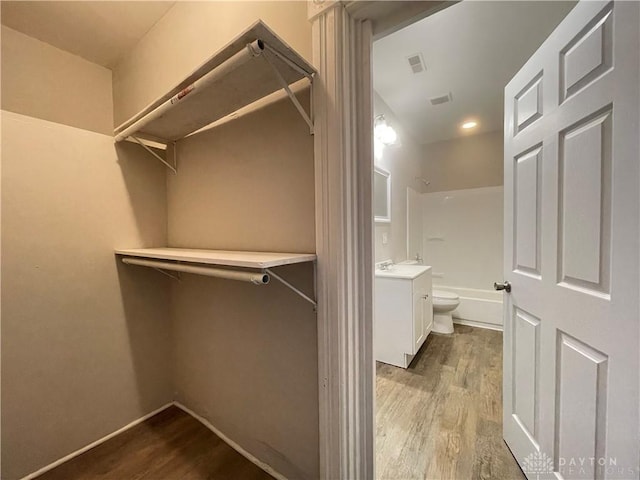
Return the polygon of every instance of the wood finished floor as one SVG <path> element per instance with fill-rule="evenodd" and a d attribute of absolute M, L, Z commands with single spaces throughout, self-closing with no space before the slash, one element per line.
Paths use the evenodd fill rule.
<path fill-rule="evenodd" d="M 525 478 L 502 440 L 502 370 L 502 334 L 498 332 L 456 325 L 454 335 L 430 335 L 410 367 L 406 370 L 379 363 L 377 367 L 376 401 L 377 440 L 376 463 L 378 480 L 418 480 L 521 480 Z M 171 407 L 143 423 L 40 476 L 37 480 L 208 480 L 219 479 L 266 480 L 272 477 L 245 459 L 194 418 L 175 407 Z"/>
<path fill-rule="evenodd" d="M 430 335 L 410 367 L 406 370 L 381 363 L 377 363 L 376 402 L 377 442 L 376 451 L 377 480 L 409 480 L 418 479 L 441 480 L 521 480 L 525 478 L 502 439 L 502 333 L 495 331 L 457 325 L 453 335 Z"/>
<path fill-rule="evenodd" d="M 260 469 L 230 447 L 206 427 L 192 417 L 176 407 L 170 407 L 157 415 L 75 458 L 38 477 L 38 480 L 228 480 L 242 479 L 253 480 L 274 480 L 271 476 Z"/>

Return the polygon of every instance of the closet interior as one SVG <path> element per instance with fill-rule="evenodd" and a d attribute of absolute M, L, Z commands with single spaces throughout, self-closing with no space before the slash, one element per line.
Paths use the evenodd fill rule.
<path fill-rule="evenodd" d="M 310 34 L 304 5 L 203 3 L 177 2 L 121 63 L 111 68 L 95 64 L 3 24 L 3 187 L 3 293 L 2 478 L 82 478 L 88 474 L 118 475 L 119 456 L 132 447 L 141 465 L 150 454 L 141 437 L 157 445 L 161 456 L 180 458 L 184 465 L 183 449 L 205 449 L 180 476 L 251 472 L 257 478 L 315 478 L 318 471 L 318 410 L 315 223 L 313 180 L 313 94 L 315 69 L 310 64 Z M 193 37 L 185 25 L 200 29 L 199 55 L 208 35 L 213 41 L 215 53 L 134 115 L 129 113 L 147 94 L 142 80 L 180 63 L 175 53 L 185 53 Z M 104 86 L 88 75 L 51 118 L 16 104 L 29 86 L 20 68 L 46 69 L 59 65 L 49 73 L 30 74 L 45 99 L 57 100 L 55 82 L 72 74 L 73 61 L 76 79 L 93 70 L 103 77 Z M 199 15 L 214 17 L 225 8 L 234 26 L 252 24 L 231 39 L 198 19 Z M 98 104 L 106 120 L 99 125 L 65 120 L 81 101 L 82 115 Z M 266 25 L 260 13 L 304 50 L 304 57 Z M 75 265 L 63 272 L 64 257 L 76 249 Z M 166 49 L 166 64 L 146 61 L 144 55 L 159 55 Z M 151 461 L 153 475 L 165 474 L 164 461 Z M 98 99 L 89 89 L 92 84 L 109 92 Z M 282 16 L 293 18 L 302 28 L 277 20 Z M 214 434 L 215 439 L 194 425 L 193 419 Z M 242 460 L 255 465 L 235 469 Z M 167 37 L 183 45 L 174 49 Z M 50 255 L 52 244 L 60 255 Z"/>

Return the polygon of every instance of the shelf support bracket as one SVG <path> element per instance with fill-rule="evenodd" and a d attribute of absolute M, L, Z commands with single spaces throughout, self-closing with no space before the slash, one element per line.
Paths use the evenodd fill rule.
<path fill-rule="evenodd" d="M 317 302 L 313 299 L 294 286 L 283 278 L 268 268 L 263 269 L 263 273 L 267 273 L 272 277 L 280 282 L 295 293 L 313 305 L 315 312 L 317 308 Z M 315 279 L 315 273 L 314 276 Z"/>
<path fill-rule="evenodd" d="M 284 55 L 283 55 L 267 43 L 263 43 L 266 50 L 281 60 L 294 70 L 298 71 L 302 75 L 306 77 L 311 81 L 312 77 L 312 74 L 308 72 L 299 66 Z"/>
<path fill-rule="evenodd" d="M 180 281 L 181 279 L 180 271 L 175 274 L 173 274 L 169 272 L 159 268 L 154 268 L 152 269 L 175 280 Z"/>
<path fill-rule="evenodd" d="M 262 56 L 269 65 L 278 81 L 289 97 L 291 101 L 302 117 L 308 125 L 310 129 L 310 134 L 314 134 L 314 126 L 313 122 L 296 97 L 280 73 L 270 60 L 267 54 L 263 54 Z M 309 78 L 312 91 L 311 92 L 311 98 L 313 98 L 313 82 L 312 78 L 305 74 Z M 268 50 L 272 52 L 274 50 Z"/>
<path fill-rule="evenodd" d="M 154 157 L 164 164 L 166 166 L 175 174 L 177 174 L 177 170 L 175 166 L 173 166 L 141 141 L 138 137 L 131 135 L 131 139 L 132 138 L 147 151 Z M 175 160 L 175 147 L 174 149 L 174 162 Z"/>

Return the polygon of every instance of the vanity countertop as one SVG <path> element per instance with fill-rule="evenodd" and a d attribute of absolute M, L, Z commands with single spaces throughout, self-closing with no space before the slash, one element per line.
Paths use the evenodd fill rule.
<path fill-rule="evenodd" d="M 415 264 L 392 264 L 386 271 L 379 268 L 375 268 L 375 276 L 379 278 L 395 278 L 412 280 L 432 269 L 430 266 Z"/>

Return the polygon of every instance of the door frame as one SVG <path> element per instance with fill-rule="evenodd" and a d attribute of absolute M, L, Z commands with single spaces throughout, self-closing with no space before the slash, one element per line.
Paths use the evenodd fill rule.
<path fill-rule="evenodd" d="M 372 116 L 371 47 L 373 39 L 395 31 L 417 20 L 428 16 L 457 2 L 370 1 L 308 0 L 308 19 L 312 24 L 313 62 L 318 70 L 314 91 L 316 132 L 314 142 L 316 210 L 316 245 L 318 256 L 318 332 L 320 475 L 322 479 L 374 478 L 375 412 L 375 372 L 372 350 L 373 250 L 372 221 Z M 358 85 L 357 96 L 349 88 Z"/>
<path fill-rule="evenodd" d="M 315 130 L 314 143 L 315 183 L 316 252 L 318 257 L 317 292 L 320 479 L 373 479 L 375 475 L 375 366 L 373 355 L 373 174 L 373 95 L 371 57 L 373 40 L 456 3 L 441 0 L 420 2 L 410 1 L 368 1 L 308 0 L 308 19 L 312 23 L 313 63 L 318 72 L 315 76 L 313 94 Z"/>

